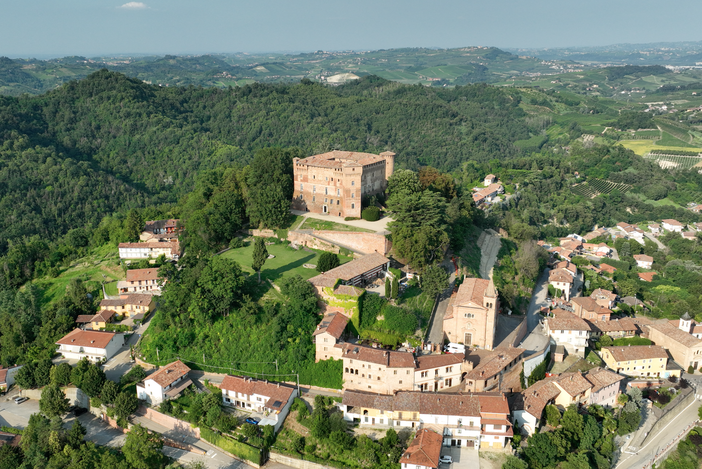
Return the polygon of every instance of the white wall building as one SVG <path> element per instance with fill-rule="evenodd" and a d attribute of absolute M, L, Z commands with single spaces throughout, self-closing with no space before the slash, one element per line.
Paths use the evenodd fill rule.
<path fill-rule="evenodd" d="M 273 425 L 278 432 L 288 413 L 294 399 L 297 395 L 297 388 L 284 384 L 265 381 L 247 377 L 227 375 L 220 386 L 224 404 L 248 411 L 262 413 L 262 418 L 258 425 Z"/>
<path fill-rule="evenodd" d="M 661 223 L 663 230 L 677 232 L 682 232 L 684 227 L 683 224 L 676 220 L 672 219 L 666 219 L 661 221 Z"/>
<path fill-rule="evenodd" d="M 190 368 L 179 360 L 167 365 L 144 379 L 142 383 L 137 383 L 137 397 L 142 400 L 153 406 L 157 405 L 169 398 L 175 398 L 185 389 L 193 383 L 188 376 Z"/>
<path fill-rule="evenodd" d="M 547 317 L 545 320 L 546 328 L 549 332 L 549 335 L 555 340 L 557 345 L 563 345 L 569 353 L 584 357 L 586 347 L 590 332 L 590 328 L 586 321 L 567 311 L 558 308 L 553 311 L 553 317 Z"/>
<path fill-rule="evenodd" d="M 57 352 L 66 358 L 79 360 L 86 357 L 93 362 L 99 362 L 108 360 L 117 353 L 124 343 L 123 335 L 109 332 L 88 331 L 79 329 L 75 329 L 55 343 L 59 346 Z"/>

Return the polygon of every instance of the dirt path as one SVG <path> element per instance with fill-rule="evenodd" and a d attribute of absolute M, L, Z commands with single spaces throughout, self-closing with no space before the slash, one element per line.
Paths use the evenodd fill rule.
<path fill-rule="evenodd" d="M 497 233 L 490 229 L 482 232 L 478 240 L 478 245 L 481 250 L 481 259 L 479 271 L 480 275 L 483 279 L 489 279 L 491 276 L 492 269 L 497 259 L 497 256 L 501 246 L 501 242 Z"/>

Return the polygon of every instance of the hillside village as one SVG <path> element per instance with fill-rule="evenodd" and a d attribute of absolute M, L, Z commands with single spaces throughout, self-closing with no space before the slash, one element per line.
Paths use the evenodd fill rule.
<path fill-rule="evenodd" d="M 341 390 L 300 386 L 299 378 L 218 372 L 207 368 L 207 357 L 196 363 L 180 357 L 167 363 L 149 363 L 139 352 L 140 339 L 159 310 L 161 294 L 169 285 L 160 266 L 176 266 L 185 255 L 178 240 L 184 230 L 180 219 L 146 221 L 138 242 L 119 243 L 117 253 L 126 270 L 124 278 L 116 282 L 117 295 L 103 295 L 95 315 L 79 315 L 73 330 L 56 342 L 58 362 L 80 367 L 81 360 L 100 365 L 118 381 L 136 369 L 142 370 L 130 391 L 140 404 L 126 417 L 116 418 L 109 403 L 72 393 L 73 405 L 86 407 L 113 428 L 130 427 L 136 420 L 156 428 L 191 427 L 180 409 L 200 394 L 217 393 L 223 412 L 240 421 L 217 436 L 195 427 L 197 436 L 252 464 L 300 456 L 290 447 L 304 435 L 308 406 L 331 417 L 337 412 L 354 435 L 402 433 L 405 444 L 396 462 L 404 468 L 436 468 L 451 464 L 466 468 L 484 452 L 511 456 L 534 435 L 552 431 L 572 412 L 620 419 L 619 435 L 633 434 L 638 445 L 666 412 L 689 401 L 687 378 L 702 370 L 702 327 L 687 313 L 676 320 L 648 316 L 652 299 L 627 288 L 633 280 L 619 276 L 623 256 L 635 260 L 635 275 L 642 282 L 656 282 L 656 261 L 648 249 L 666 249 L 660 240 L 671 234 L 694 240 L 702 229 L 700 222 L 688 226 L 667 218 L 643 226 L 624 224 L 537 243 L 548 253 L 547 266 L 534 290 L 534 305 L 525 315 L 515 314 L 503 303 L 492 274 L 480 279 L 457 267 L 445 247 L 446 291 L 430 299 L 430 314 L 425 323 L 415 322 L 408 334 L 362 333 L 362 315 L 368 297 L 378 297 L 389 306 L 372 321 L 387 321 L 391 314 L 408 314 L 401 301 L 403 291 L 422 288 L 425 271 L 414 269 L 398 256 L 387 236 L 387 219 L 364 221 L 361 200 L 383 194 L 394 171 L 394 152 L 375 154 L 335 151 L 294 160 L 293 213 L 305 219 L 282 235 L 272 230 L 244 229 L 239 242 L 269 245 L 282 242 L 301 252 L 332 254 L 337 265 L 306 280 L 316 293 L 319 321 L 311 337 L 315 348 L 315 362 L 339 361 Z M 505 192 L 496 175 L 489 174 L 471 196 L 476 206 L 486 210 Z M 332 229 L 300 229 L 304 220 L 333 219 Z M 17 368 L 0 370 L 5 389 L 16 383 Z M 663 410 L 641 423 L 641 410 L 656 404 Z M 271 447 L 260 441 L 277 433 L 281 442 Z M 343 252 L 351 259 L 340 264 L 337 255 Z M 181 446 L 197 451 L 196 443 Z M 632 243 L 642 247 L 632 255 Z M 548 293 L 539 299 L 536 290 Z"/>

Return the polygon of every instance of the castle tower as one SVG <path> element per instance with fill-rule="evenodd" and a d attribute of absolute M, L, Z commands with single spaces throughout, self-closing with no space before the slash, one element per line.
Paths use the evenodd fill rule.
<path fill-rule="evenodd" d="M 384 157 L 386 166 L 385 171 L 385 177 L 386 181 L 393 175 L 394 169 L 394 165 L 395 153 L 389 151 L 383 152 L 378 156 Z"/>
<path fill-rule="evenodd" d="M 486 330 L 485 328 L 485 348 L 491 351 L 494 347 L 494 341 L 496 326 L 498 306 L 498 296 L 492 278 L 491 278 L 484 293 L 483 300 L 483 307 L 487 309 L 487 316 L 485 319 Z"/>

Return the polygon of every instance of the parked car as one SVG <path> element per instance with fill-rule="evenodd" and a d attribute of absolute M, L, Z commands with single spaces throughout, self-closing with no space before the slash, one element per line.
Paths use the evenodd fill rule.
<path fill-rule="evenodd" d="M 452 457 L 448 455 L 443 455 L 445 456 L 441 456 L 439 462 L 442 463 L 448 464 L 452 464 Z"/>
<path fill-rule="evenodd" d="M 251 417 L 249 417 L 245 419 L 245 422 L 254 425 L 258 425 L 260 421 L 261 420 Z"/>
<path fill-rule="evenodd" d="M 14 399 L 14 400 L 16 404 L 20 404 L 25 401 L 29 400 L 29 398 L 27 397 L 21 397 L 19 396 Z"/>

